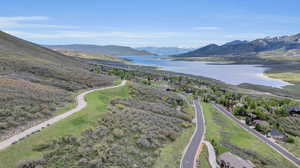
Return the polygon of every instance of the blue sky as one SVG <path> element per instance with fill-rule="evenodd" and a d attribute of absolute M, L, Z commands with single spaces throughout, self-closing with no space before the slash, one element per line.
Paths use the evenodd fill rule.
<path fill-rule="evenodd" d="M 168 46 L 191 47 L 198 47 L 212 43 L 222 44 L 226 42 L 238 39 L 243 40 L 250 40 L 267 36 L 276 36 L 300 33 L 300 12 L 299 8 L 300 4 L 300 0 L 189 0 L 98 0 L 53 0 L 49 1 L 35 0 L 10 0 L 5 2 L 1 2 L 0 11 L 0 29 L 4 31 L 34 42 L 42 44 L 72 44 L 77 43 L 105 45 L 111 44 L 120 45 L 125 45 L 134 47 L 147 46 Z"/>

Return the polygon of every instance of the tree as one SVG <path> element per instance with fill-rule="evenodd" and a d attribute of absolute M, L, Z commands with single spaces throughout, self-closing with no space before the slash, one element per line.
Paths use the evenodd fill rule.
<path fill-rule="evenodd" d="M 234 108 L 234 115 L 246 116 L 245 115 L 247 114 L 247 110 L 243 107 L 238 106 Z"/>
<path fill-rule="evenodd" d="M 270 126 L 268 122 L 264 121 L 260 121 L 262 122 L 257 123 L 255 127 L 256 130 L 261 132 L 265 134 L 270 130 Z"/>
<path fill-rule="evenodd" d="M 289 136 L 287 139 L 287 142 L 290 143 L 295 143 L 295 139 Z"/>

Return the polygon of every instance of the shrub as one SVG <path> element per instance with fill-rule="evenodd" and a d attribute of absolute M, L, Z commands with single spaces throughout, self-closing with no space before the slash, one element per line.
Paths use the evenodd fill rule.
<path fill-rule="evenodd" d="M 295 139 L 289 136 L 287 139 L 287 142 L 290 143 L 295 143 Z"/>

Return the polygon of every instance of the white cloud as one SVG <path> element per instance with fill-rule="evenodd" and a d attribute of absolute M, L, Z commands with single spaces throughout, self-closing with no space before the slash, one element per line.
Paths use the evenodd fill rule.
<path fill-rule="evenodd" d="M 0 17 L 0 28 L 4 29 L 13 28 L 55 28 L 68 29 L 72 29 L 79 28 L 76 26 L 56 25 L 48 24 L 40 24 L 32 23 L 30 22 L 41 21 L 45 21 L 50 19 L 49 17 L 43 16 L 17 16 L 13 17 Z"/>
<path fill-rule="evenodd" d="M 19 31 L 15 31 L 7 30 L 6 32 L 10 34 L 24 38 L 48 38 L 53 39 L 74 38 L 100 38 L 104 37 L 117 38 L 132 38 L 136 39 L 157 38 L 168 38 L 181 35 L 180 33 L 172 32 L 166 32 L 146 33 L 140 32 L 142 33 L 136 32 L 116 32 L 118 31 L 112 32 L 95 32 L 75 31 L 68 31 L 70 30 L 62 31 L 55 31 L 48 33 L 35 33 Z"/>
<path fill-rule="evenodd" d="M 12 22 L 28 21 L 35 21 L 48 20 L 49 18 L 50 17 L 42 16 L 16 16 L 12 17 L 0 17 L 0 22 L 7 22 L 5 23 Z"/>
<path fill-rule="evenodd" d="M 228 34 L 224 35 L 224 38 L 231 39 L 236 39 L 240 40 L 247 39 L 245 40 L 252 39 L 263 38 L 269 36 L 273 36 L 273 34 L 261 33 L 236 33 L 234 34 Z"/>
<path fill-rule="evenodd" d="M 194 30 L 218 30 L 223 29 L 221 27 L 209 26 L 200 26 L 198 27 L 193 27 Z"/>

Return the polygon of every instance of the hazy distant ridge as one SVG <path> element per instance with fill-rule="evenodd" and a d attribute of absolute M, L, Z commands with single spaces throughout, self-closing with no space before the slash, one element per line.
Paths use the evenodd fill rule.
<path fill-rule="evenodd" d="M 195 49 L 193 48 L 187 48 L 171 47 L 139 47 L 135 49 L 147 51 L 151 53 L 153 53 L 159 55 L 172 55 L 185 53 L 191 51 Z"/>
<path fill-rule="evenodd" d="M 77 44 L 73 44 L 69 45 L 46 45 L 44 46 L 53 49 L 64 49 L 77 51 L 94 54 L 102 54 L 114 56 L 128 56 L 132 55 L 134 56 L 138 56 L 155 55 L 155 54 L 145 51 L 143 51 L 124 46 L 110 45 L 103 46 L 95 45 Z"/>

